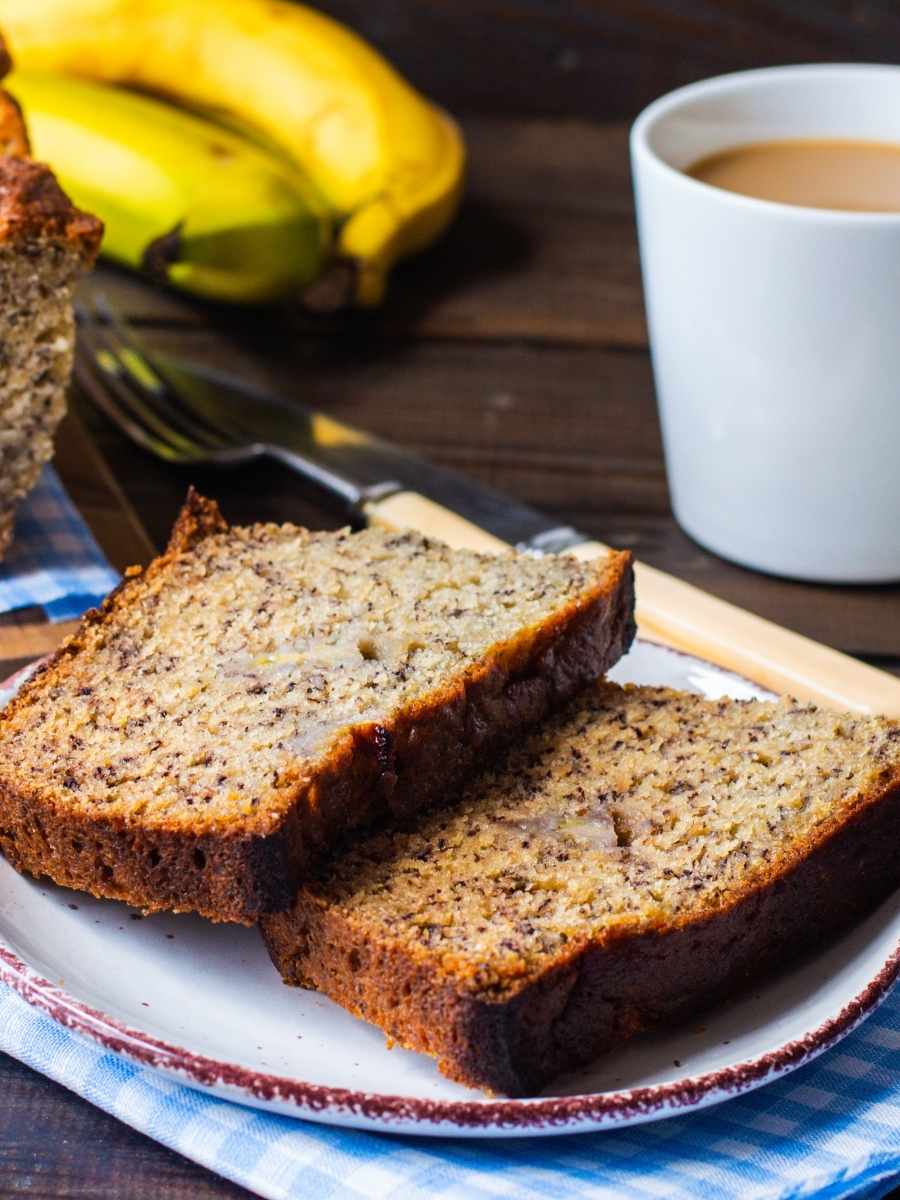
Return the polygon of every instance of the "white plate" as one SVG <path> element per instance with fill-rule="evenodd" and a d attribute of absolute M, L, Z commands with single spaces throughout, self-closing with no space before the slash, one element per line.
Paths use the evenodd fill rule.
<path fill-rule="evenodd" d="M 193 917 L 157 916 L 143 919 L 126 907 L 22 878 L 0 859 L 0 977 L 62 1024 L 128 1058 L 219 1096 L 290 1115 L 338 1125 L 426 1135 L 503 1136 L 559 1134 L 616 1127 L 713 1104 L 793 1070 L 844 1036 L 883 999 L 900 970 L 900 897 L 893 898 L 828 951 L 763 984 L 758 991 L 682 1029 L 636 1039 L 619 1052 L 556 1083 L 550 1095 L 524 1100 L 491 1100 L 442 1078 L 429 1058 L 386 1046 L 382 1034 L 314 993 L 283 987 L 254 930 L 211 925 Z M 616 680 L 664 684 L 717 696 L 725 694 L 746 698 L 764 694 L 760 689 L 707 663 L 643 641 L 612 673 Z"/>

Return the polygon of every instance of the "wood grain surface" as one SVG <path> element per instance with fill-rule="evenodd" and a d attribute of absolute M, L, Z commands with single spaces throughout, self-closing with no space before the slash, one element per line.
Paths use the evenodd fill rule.
<path fill-rule="evenodd" d="M 461 116 L 472 154 L 468 195 L 457 223 L 441 244 L 397 273 L 387 305 L 378 313 L 323 319 L 293 311 L 237 311 L 192 304 L 104 267 L 98 279 L 153 344 L 241 373 L 287 397 L 297 397 L 528 500 L 606 543 L 631 547 L 646 561 L 777 622 L 900 673 L 900 586 L 829 588 L 763 577 L 711 556 L 678 530 L 669 507 L 646 339 L 627 159 L 627 123 L 644 103 L 675 85 L 724 70 L 789 61 L 895 59 L 900 55 L 900 10 L 888 0 L 799 0 L 787 6 L 774 0 L 643 0 L 575 0 L 562 6 L 546 0 L 470 0 L 466 3 L 330 0 L 321 6 L 369 34 L 421 87 Z M 0 1058 L 0 1195 L 120 1200 L 231 1197 L 246 1194 L 144 1138 L 9 1059 Z M 139 527 L 161 546 L 189 482 L 218 497 L 231 520 L 292 520 L 332 528 L 345 521 L 283 469 L 269 464 L 228 472 L 174 470 L 138 452 L 76 395 L 74 406 L 91 442 L 72 423 L 61 441 L 61 468 L 68 484 L 119 566 L 150 553 Z M 97 451 L 138 519 L 113 500 Z"/>
<path fill-rule="evenodd" d="M 844 61 L 896 62 L 900 45 L 900 10 L 892 0 L 569 0 L 465 0 L 464 4 L 441 0 L 381 0 L 376 5 L 362 0 L 330 0 L 321 7 L 349 22 L 383 48 L 414 82 L 447 107 L 522 116 L 575 115 L 601 120 L 632 116 L 653 98 L 674 87 L 723 72 L 791 62 Z"/>

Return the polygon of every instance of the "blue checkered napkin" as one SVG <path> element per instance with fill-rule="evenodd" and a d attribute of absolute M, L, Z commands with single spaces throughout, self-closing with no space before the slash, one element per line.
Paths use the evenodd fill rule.
<path fill-rule="evenodd" d="M 71 1033 L 29 1006 L 9 988 L 0 984 L 0 1049 L 47 1075 L 138 1130 L 254 1192 L 274 1200 L 356 1198 L 387 1200 L 486 1200 L 490 1198 L 573 1200 L 784 1200 L 800 1197 L 879 1199 L 897 1185 L 900 1168 L 900 989 L 853 1034 L 814 1062 L 771 1085 L 696 1114 L 610 1132 L 544 1139 L 476 1141 L 398 1137 L 339 1129 L 271 1115 L 204 1095 L 130 1063 Z"/>
<path fill-rule="evenodd" d="M 13 543 L 0 567 L 0 613 L 31 606 L 41 606 L 50 621 L 60 621 L 76 617 L 99 602 L 118 582 L 118 575 L 110 566 L 85 523 L 71 502 L 53 469 L 46 467 L 37 486 L 18 511 Z"/>

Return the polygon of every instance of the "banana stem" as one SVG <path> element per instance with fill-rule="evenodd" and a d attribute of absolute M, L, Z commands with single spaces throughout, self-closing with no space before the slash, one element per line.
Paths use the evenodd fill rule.
<path fill-rule="evenodd" d="M 169 267 L 180 259 L 182 246 L 182 229 L 183 223 L 179 222 L 172 229 L 149 242 L 144 251 L 141 265 L 151 276 L 162 281 L 168 281 Z"/>

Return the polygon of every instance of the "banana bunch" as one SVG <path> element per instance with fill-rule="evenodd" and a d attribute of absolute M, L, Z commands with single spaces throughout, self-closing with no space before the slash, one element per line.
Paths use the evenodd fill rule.
<path fill-rule="evenodd" d="M 301 172 L 324 201 L 335 230 L 335 256 L 353 265 L 356 303 L 371 305 L 381 301 L 390 267 L 399 259 L 424 247 L 443 231 L 455 212 L 463 182 L 465 155 L 461 134 L 451 119 L 420 96 L 364 41 L 323 14 L 285 0 L 0 0 L 0 27 L 8 37 L 18 66 L 28 71 L 28 85 L 36 88 L 32 71 L 80 76 L 99 82 L 128 85 L 163 94 L 235 128 L 251 131 L 263 147 L 276 148 L 297 175 Z M 52 162 L 77 200 L 84 196 L 42 142 L 34 111 L 24 93 L 20 97 L 40 155 Z M 263 205 L 258 212 L 256 247 L 275 246 L 262 236 L 270 215 Z M 320 222 L 318 235 L 307 242 L 306 263 L 324 254 Z M 307 236 L 320 214 L 302 187 L 297 189 L 308 208 Z M 208 209 L 231 200 L 209 187 Z M 131 185 L 124 175 L 117 188 L 124 206 Z M 78 169 L 86 185 L 93 165 L 89 157 Z M 144 149 L 144 136 L 135 129 L 131 135 L 138 154 Z M 211 256 L 202 264 L 211 271 L 215 267 Z"/>
<path fill-rule="evenodd" d="M 331 249 L 331 219 L 328 207 L 302 173 L 237 134 L 155 100 L 117 88 L 64 77 L 17 71 L 6 82 L 25 112 L 34 156 L 51 164 L 60 181 L 75 203 L 100 216 L 105 223 L 104 254 L 126 265 L 136 267 L 194 294 L 225 301 L 260 302 L 298 291 L 318 277 Z"/>

